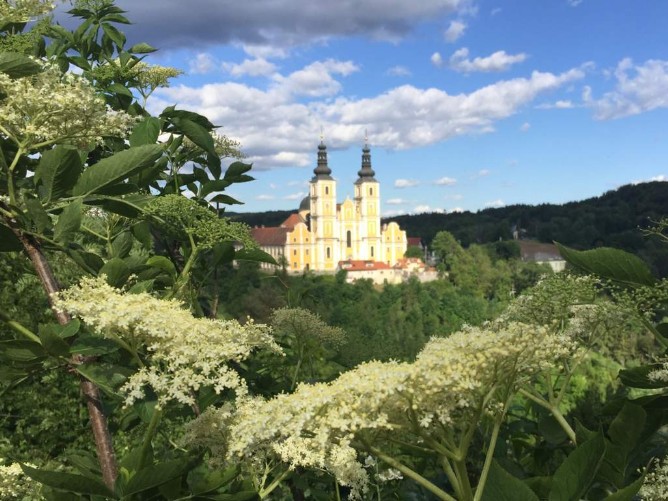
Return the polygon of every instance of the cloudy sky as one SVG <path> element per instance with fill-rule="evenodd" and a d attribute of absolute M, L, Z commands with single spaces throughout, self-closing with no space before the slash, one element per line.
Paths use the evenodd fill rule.
<path fill-rule="evenodd" d="M 240 210 L 294 209 L 306 193 L 322 128 L 340 201 L 351 195 L 366 131 L 386 215 L 434 210 L 474 210 L 518 203 L 559 203 L 587 198 L 628 183 L 668 178 L 668 2 L 655 0 L 192 0 L 119 0 L 135 24 L 128 31 L 132 41 L 146 41 L 161 49 L 148 61 L 177 67 L 187 73 L 156 93 L 150 105 L 154 113 L 171 104 L 198 111 L 222 127 L 224 133 L 241 141 L 258 180 L 229 190 L 246 203 Z"/>

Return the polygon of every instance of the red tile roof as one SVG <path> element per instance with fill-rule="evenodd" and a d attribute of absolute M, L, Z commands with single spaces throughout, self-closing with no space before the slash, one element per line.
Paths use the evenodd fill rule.
<path fill-rule="evenodd" d="M 292 213 L 280 226 L 283 228 L 289 228 L 291 231 L 297 224 L 305 222 L 303 218 L 297 213 Z"/>
<path fill-rule="evenodd" d="M 378 270 L 391 269 L 391 267 L 385 263 L 376 261 L 366 260 L 348 260 L 344 261 L 339 261 L 339 268 L 348 271 L 359 271 Z"/>
<path fill-rule="evenodd" d="M 407 240 L 407 245 L 410 247 L 422 247 L 421 238 L 419 237 L 408 237 Z"/>
<path fill-rule="evenodd" d="M 260 245 L 269 246 L 282 246 L 286 244 L 287 234 L 290 229 L 283 227 L 262 227 L 260 228 L 252 228 L 251 233 L 253 237 Z"/>

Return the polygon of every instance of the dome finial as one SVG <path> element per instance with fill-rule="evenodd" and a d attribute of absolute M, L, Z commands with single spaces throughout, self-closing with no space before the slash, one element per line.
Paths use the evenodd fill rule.
<path fill-rule="evenodd" d="M 362 152 L 362 164 L 361 168 L 358 172 L 359 179 L 355 183 L 361 183 L 367 181 L 371 181 L 375 182 L 375 172 L 372 168 L 371 163 L 371 158 L 370 149 L 368 143 L 368 134 L 365 128 L 365 143 Z"/>
<path fill-rule="evenodd" d="M 313 179 L 331 179 L 331 170 L 328 165 L 326 145 L 324 143 L 324 135 L 321 128 L 321 141 L 318 147 L 317 162 L 317 166 L 313 171 L 315 175 Z"/>

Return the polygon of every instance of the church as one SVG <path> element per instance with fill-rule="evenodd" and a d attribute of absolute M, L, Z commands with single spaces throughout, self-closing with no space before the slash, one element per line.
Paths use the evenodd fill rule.
<path fill-rule="evenodd" d="M 278 227 L 253 228 L 251 233 L 263 250 L 271 255 L 290 272 L 297 273 L 310 270 L 320 272 L 334 272 L 353 262 L 370 270 L 395 266 L 404 256 L 407 248 L 406 232 L 400 229 L 397 223 L 381 224 L 381 209 L 380 186 L 371 165 L 371 156 L 368 144 L 363 147 L 361 165 L 354 187 L 354 199 L 347 198 L 343 203 L 337 203 L 337 183 L 328 164 L 327 148 L 322 139 L 318 147 L 317 165 L 309 185 L 309 194 L 301 203 L 297 212 L 291 215 Z"/>

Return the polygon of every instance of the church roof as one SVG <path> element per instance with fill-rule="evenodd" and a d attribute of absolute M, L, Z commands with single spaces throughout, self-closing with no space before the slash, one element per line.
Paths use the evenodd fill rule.
<path fill-rule="evenodd" d="M 300 223 L 304 223 L 305 222 L 303 218 L 297 213 L 292 213 L 280 226 L 283 228 L 287 228 L 291 230 L 294 229 L 295 226 Z"/>
<path fill-rule="evenodd" d="M 309 211 L 310 209 L 310 196 L 305 196 L 300 203 L 298 210 L 301 211 L 305 211 L 303 210 Z"/>
<path fill-rule="evenodd" d="M 260 246 L 282 246 L 286 244 L 287 238 L 287 234 L 290 230 L 290 228 L 282 227 L 260 227 L 258 228 L 252 228 L 251 231 L 252 237 L 257 241 Z"/>
<path fill-rule="evenodd" d="M 362 164 L 361 168 L 358 172 L 359 177 L 355 183 L 358 184 L 365 182 L 377 182 L 375 178 L 375 172 L 372 168 L 371 163 L 371 158 L 369 146 L 365 143 L 363 149 L 362 160 Z"/>
<path fill-rule="evenodd" d="M 313 171 L 315 175 L 313 180 L 318 180 L 323 179 L 328 180 L 332 180 L 331 173 L 332 172 L 328 165 L 326 145 L 324 143 L 321 139 L 321 142 L 318 147 L 317 166 Z"/>
<path fill-rule="evenodd" d="M 346 260 L 339 262 L 339 268 L 343 270 L 350 271 L 358 271 L 379 270 L 392 269 L 389 265 L 383 262 L 376 261 L 370 260 Z"/>

